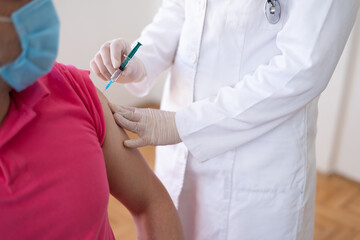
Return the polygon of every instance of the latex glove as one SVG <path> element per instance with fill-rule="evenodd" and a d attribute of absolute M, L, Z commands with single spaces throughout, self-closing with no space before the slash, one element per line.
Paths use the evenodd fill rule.
<path fill-rule="evenodd" d="M 130 148 L 136 148 L 148 145 L 166 145 L 175 144 L 181 142 L 176 126 L 175 119 L 175 112 L 171 112 L 154 109 L 149 109 L 135 108 L 125 107 L 117 105 L 111 104 L 111 108 L 115 119 L 118 125 L 140 136 L 136 139 L 125 140 L 124 145 Z"/>
<path fill-rule="evenodd" d="M 110 80 L 113 73 L 118 69 L 125 58 L 124 55 L 128 55 L 131 50 L 130 44 L 125 40 L 120 38 L 113 40 L 107 42 L 102 45 L 99 51 L 91 61 L 90 66 L 93 72 L 102 79 L 106 81 Z M 120 83 L 124 83 L 137 82 L 142 80 L 146 76 L 146 72 L 142 61 L 134 56 L 128 63 L 124 70 L 116 82 Z"/>

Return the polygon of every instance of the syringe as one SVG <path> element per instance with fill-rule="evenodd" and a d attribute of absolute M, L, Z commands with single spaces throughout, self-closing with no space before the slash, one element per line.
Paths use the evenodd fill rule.
<path fill-rule="evenodd" d="M 138 49 L 142 44 L 139 42 L 137 42 L 137 44 L 131 51 L 128 56 L 125 56 L 125 59 L 117 70 L 113 73 L 109 82 L 105 88 L 104 92 L 117 80 L 125 69 L 126 66 L 133 56 L 134 56 Z"/>

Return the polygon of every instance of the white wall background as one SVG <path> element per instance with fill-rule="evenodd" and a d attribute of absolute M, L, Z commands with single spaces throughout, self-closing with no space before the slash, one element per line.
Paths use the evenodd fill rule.
<path fill-rule="evenodd" d="M 60 45 L 58 61 L 67 64 L 71 64 L 83 69 L 90 69 L 89 63 L 104 42 L 112 39 L 121 37 L 132 42 L 140 35 L 141 31 L 152 19 L 157 10 L 160 5 L 162 0 L 108 0 L 104 1 L 98 0 L 54 0 L 61 22 L 61 28 Z M 106 96 L 113 102 L 119 103 L 130 106 L 137 106 L 154 103 L 158 103 L 161 99 L 164 76 L 162 76 L 160 81 L 149 95 L 142 99 L 136 98 L 126 91 L 125 88 L 117 84 L 112 85 L 110 89 L 106 92 Z M 102 90 L 105 86 L 105 82 L 91 73 L 91 77 L 98 88 Z"/>
<path fill-rule="evenodd" d="M 360 20 L 358 15 L 358 20 L 339 64 L 328 87 L 320 98 L 318 127 L 317 150 L 318 170 L 327 173 L 337 172 L 360 181 L 360 64 Z M 109 0 L 105 1 L 95 0 L 78 1 L 68 0 L 54 0 L 59 14 L 62 26 L 61 30 L 60 49 L 58 61 L 68 64 L 72 64 L 79 68 L 89 69 L 89 62 L 104 42 L 119 37 L 127 39 L 131 42 L 137 38 L 145 25 L 149 23 L 163 0 Z M 108 91 L 107 96 L 111 101 L 125 105 L 138 106 L 160 102 L 164 75 L 159 82 L 147 97 L 140 99 L 133 96 L 121 86 L 115 83 Z M 104 82 L 92 74 L 95 85 L 101 89 L 105 86 Z"/>
<path fill-rule="evenodd" d="M 318 169 L 326 173 L 330 173 L 335 172 L 360 182 L 360 86 L 360 14 L 358 14 L 356 23 L 339 63 L 327 88 L 320 99 L 319 106 L 318 137 L 317 135 L 317 153 Z"/>

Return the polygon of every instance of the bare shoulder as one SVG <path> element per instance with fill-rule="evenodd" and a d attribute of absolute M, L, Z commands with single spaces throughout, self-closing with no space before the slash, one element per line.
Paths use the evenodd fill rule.
<path fill-rule="evenodd" d="M 124 130 L 117 125 L 115 121 L 109 105 L 110 104 L 106 97 L 98 90 L 97 91 L 103 108 L 105 120 L 105 139 L 102 147 L 103 151 L 111 194 L 124 204 L 130 211 L 137 212 L 144 206 L 146 206 L 145 202 L 148 202 L 152 194 L 149 190 L 152 189 L 153 192 L 158 192 L 152 187 L 148 185 L 157 181 L 155 176 L 138 149 L 130 149 L 125 147 L 123 143 L 128 137 Z M 160 185 L 158 181 L 156 188 Z"/>
<path fill-rule="evenodd" d="M 104 94 L 98 89 L 96 89 L 97 91 L 98 96 L 101 103 L 104 115 L 105 121 L 106 135 L 109 135 L 109 131 L 110 132 L 111 132 L 115 131 L 118 134 L 120 134 L 116 137 L 121 138 L 122 138 L 122 140 L 128 139 L 128 137 L 124 130 L 118 127 L 113 117 L 113 115 L 110 108 L 110 103 Z M 114 134 L 110 134 L 111 135 L 113 135 Z"/>

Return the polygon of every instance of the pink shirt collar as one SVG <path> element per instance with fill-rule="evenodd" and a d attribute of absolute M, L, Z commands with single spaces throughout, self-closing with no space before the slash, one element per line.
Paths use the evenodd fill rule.
<path fill-rule="evenodd" d="M 0 127 L 0 149 L 19 132 L 25 126 L 32 120 L 36 117 L 36 113 L 33 108 L 42 100 L 50 94 L 48 88 L 42 83 L 38 81 L 20 93 L 13 91 L 10 93 L 11 97 L 11 104 L 5 119 L 3 123 Z"/>

